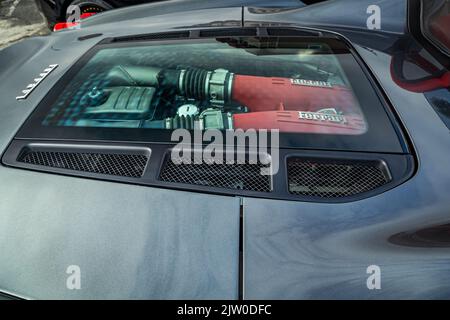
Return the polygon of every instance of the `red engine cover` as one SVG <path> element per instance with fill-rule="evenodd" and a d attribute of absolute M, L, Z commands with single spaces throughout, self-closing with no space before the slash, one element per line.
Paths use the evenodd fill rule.
<path fill-rule="evenodd" d="M 337 108 L 345 113 L 359 113 L 359 108 L 351 91 L 345 87 L 331 86 L 333 87 L 312 86 L 295 84 L 293 79 L 285 78 L 278 78 L 262 77 L 242 75 L 236 75 L 233 80 L 232 99 L 249 108 L 251 112 L 277 110 L 281 102 L 286 110 L 315 111 L 326 108 Z"/>
<path fill-rule="evenodd" d="M 317 82 L 284 78 L 275 78 L 240 75 L 235 75 L 233 80 L 232 99 L 249 109 L 249 113 L 238 114 L 234 115 L 234 127 L 244 129 L 278 129 L 285 132 L 302 132 L 339 134 L 360 134 L 366 131 L 366 126 L 358 104 L 351 90 L 340 86 L 332 86 L 325 82 Z M 330 108 L 334 109 L 344 115 L 345 121 L 340 122 L 323 120 L 300 118 L 299 111 L 306 111 L 315 112 Z"/>
<path fill-rule="evenodd" d="M 364 120 L 359 116 L 355 115 L 345 116 L 345 122 L 339 123 L 315 120 L 299 119 L 299 111 L 262 111 L 264 112 L 246 113 L 237 114 L 233 115 L 234 127 L 245 130 L 252 129 L 260 130 L 261 129 L 278 129 L 282 132 L 333 134 L 360 135 L 366 132 L 366 126 Z"/>

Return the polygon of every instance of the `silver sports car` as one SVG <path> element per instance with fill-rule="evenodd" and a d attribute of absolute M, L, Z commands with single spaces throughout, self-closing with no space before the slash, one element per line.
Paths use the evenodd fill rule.
<path fill-rule="evenodd" d="M 450 298 L 450 170 L 445 161 L 450 161 L 450 2 L 446 0 L 330 0 L 311 5 L 286 0 L 269 7 L 266 1 L 219 1 L 175 0 L 127 7 L 76 20 L 48 36 L 31 38 L 0 51 L 0 294 L 6 298 L 59 299 L 385 299 Z"/>

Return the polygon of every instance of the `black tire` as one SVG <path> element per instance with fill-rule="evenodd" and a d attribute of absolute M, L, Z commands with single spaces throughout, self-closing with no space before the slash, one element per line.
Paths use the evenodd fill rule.
<path fill-rule="evenodd" d="M 85 13 L 89 13 L 92 12 L 97 13 L 109 10 L 113 8 L 110 4 L 103 0 L 73 0 L 65 3 L 62 14 L 66 19 L 68 15 L 67 10 L 68 9 L 70 5 L 78 5 L 80 8 L 81 14 Z"/>

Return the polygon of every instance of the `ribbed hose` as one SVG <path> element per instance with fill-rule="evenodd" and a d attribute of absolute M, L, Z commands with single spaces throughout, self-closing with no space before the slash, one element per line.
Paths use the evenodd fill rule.
<path fill-rule="evenodd" d="M 169 129 L 176 129 L 181 128 L 190 130 L 195 129 L 194 124 L 194 116 L 181 116 L 177 115 L 172 118 L 166 122 L 166 128 Z"/>
<path fill-rule="evenodd" d="M 186 69 L 184 75 L 182 82 L 181 89 L 182 93 L 185 97 L 199 100 L 203 100 L 207 98 L 206 87 L 206 81 L 208 74 L 208 70 L 190 68 L 192 69 Z"/>
<path fill-rule="evenodd" d="M 218 69 L 211 71 L 194 68 L 188 68 L 186 69 L 178 70 L 170 69 L 161 69 L 156 76 L 159 88 L 172 89 L 176 89 L 179 94 L 189 99 L 194 99 L 200 101 L 208 101 L 219 105 L 224 103 L 230 101 L 232 84 L 233 78 L 233 74 L 224 69 Z"/>

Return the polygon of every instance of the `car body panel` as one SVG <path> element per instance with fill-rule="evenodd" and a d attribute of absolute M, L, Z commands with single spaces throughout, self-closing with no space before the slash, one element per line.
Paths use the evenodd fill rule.
<path fill-rule="evenodd" d="M 449 298 L 449 241 L 395 241 L 401 235 L 448 224 L 450 173 L 444 160 L 450 157 L 448 129 L 431 107 L 423 94 L 408 91 L 393 80 L 390 67 L 391 61 L 399 42 L 411 36 L 406 33 L 406 1 L 362 1 L 352 7 L 351 20 L 335 14 L 340 3 L 350 3 L 344 0 L 290 10 L 226 8 L 193 10 L 186 13 L 184 6 L 170 14 L 174 7 L 157 4 L 126 8 L 85 19 L 80 30 L 67 30 L 48 37 L 34 38 L 0 51 L 0 63 L 6 66 L 0 72 L 2 102 L 0 106 L 0 150 L 4 150 L 27 117 L 58 79 L 89 49 L 104 38 L 194 28 L 282 25 L 312 27 L 337 33 L 348 41 L 363 60 L 392 105 L 415 154 L 417 165 L 415 176 L 398 187 L 370 198 L 348 203 L 333 204 L 244 198 L 242 203 L 243 225 L 243 297 L 248 299 L 301 298 Z M 136 186 L 27 171 L 4 167 L 0 168 L 0 180 L 9 182 L 0 186 L 2 198 L 0 205 L 0 289 L 28 297 L 86 298 L 90 297 L 217 298 L 236 298 L 238 274 L 239 198 Z M 65 290 L 65 268 L 79 260 L 87 270 L 86 290 L 79 293 Z M 52 63 L 60 64 L 25 100 L 16 102 L 15 97 L 43 68 Z M 368 4 L 379 5 L 384 13 L 382 31 L 367 30 L 366 22 Z M 382 271 L 381 290 L 368 290 L 366 283 L 369 265 L 379 265 Z M 77 38 L 97 34 L 82 41 Z M 168 280 L 167 287 L 160 279 Z M 127 21 L 127 28 L 120 27 Z"/>
<path fill-rule="evenodd" d="M 238 294 L 239 216 L 239 199 L 190 193 L 50 175 L 1 167 L 0 175 L 10 183 L 0 185 L 0 191 L 3 195 L 0 205 L 0 250 L 2 254 L 0 261 L 0 289 L 13 294 L 29 298 L 50 299 L 88 299 L 92 298 L 115 299 L 119 298 L 150 299 L 236 299 Z M 70 290 L 66 285 L 68 267 L 75 265 L 80 268 L 81 290 Z"/>
<path fill-rule="evenodd" d="M 169 1 L 165 0 L 102 0 L 106 3 L 114 8 L 125 8 L 128 6 L 142 5 L 135 10 L 131 9 L 128 14 L 128 17 L 137 17 L 141 15 L 139 12 L 141 7 L 151 5 L 153 13 L 149 15 L 156 15 L 166 13 L 214 8 L 223 8 L 248 6 L 271 7 L 302 7 L 306 5 L 299 0 L 279 0 L 275 1 L 271 0 L 229 0 L 225 1 L 219 0 L 173 0 Z M 51 26 L 56 22 L 61 22 L 65 21 L 66 14 L 65 10 L 73 0 L 40 0 L 45 9 L 44 12 Z M 108 13 L 109 18 L 113 16 L 118 17 L 113 12 L 112 16 Z M 107 13 L 103 12 L 102 16 Z M 123 17 L 120 13 L 118 16 Z"/>
<path fill-rule="evenodd" d="M 244 13 L 245 24 L 250 26 L 258 23 L 287 24 L 302 26 L 317 27 L 331 29 L 359 29 L 363 31 L 368 29 L 367 23 L 368 17 L 374 13 L 369 6 L 378 6 L 382 18 L 380 26 L 383 33 L 404 33 L 406 29 L 406 20 L 407 0 L 379 0 L 375 1 L 367 0 L 361 0 L 357 1 L 349 0 L 339 0 L 337 1 L 328 1 L 301 8 L 291 8 L 290 10 L 277 12 L 274 10 L 266 9 L 260 10 L 256 7 L 248 5 Z"/>
<path fill-rule="evenodd" d="M 150 188 L 92 180 L 77 179 L 28 171 L 19 171 L 1 165 L 0 170 L 1 181 L 13 180 L 1 186 L 0 223 L 3 229 L 0 241 L 2 256 L 0 260 L 0 291 L 27 298 L 101 298 L 236 299 L 238 295 L 239 219 L 239 198 Z M 84 28 L 79 32 L 73 30 L 47 37 L 38 37 L 27 40 L 0 51 L 0 62 L 9 61 L 1 70 L 0 79 L 4 80 L 0 90 L 5 99 L 0 107 L 0 145 L 3 152 L 19 128 L 46 93 L 69 68 L 90 48 L 102 39 L 96 38 L 80 41 L 79 37 L 93 32 Z M 66 285 L 66 270 L 69 265 L 79 265 L 82 272 L 86 272 L 84 290 L 67 290 Z M 47 66 L 55 63 L 59 65 L 25 100 L 19 101 L 14 98 Z M 234 19 L 240 24 L 241 8 L 222 9 L 222 16 Z M 193 12 L 190 22 L 210 21 L 208 11 Z M 167 24 L 159 26 L 166 18 L 155 21 L 155 30 L 167 30 Z M 118 35 L 106 27 L 104 37 Z M 177 14 L 171 25 L 178 25 L 182 15 Z M 136 26 L 141 32 L 148 27 L 142 23 Z M 131 28 L 121 32 L 126 35 L 136 31 Z"/>
<path fill-rule="evenodd" d="M 450 142 L 448 138 L 448 129 L 432 109 L 423 94 L 408 91 L 398 86 L 393 79 L 390 67 L 396 43 L 402 41 L 406 22 L 394 17 L 406 9 L 404 2 L 380 1 L 380 6 L 387 5 L 385 12 L 395 12 L 379 33 L 368 30 L 361 19 L 361 8 L 367 7 L 368 2 L 362 1 L 352 9 L 360 10 L 360 14 L 348 15 L 356 18 L 353 24 L 342 24 L 330 16 L 329 25 L 350 41 L 378 80 L 395 109 L 411 139 L 418 161 L 418 168 L 414 177 L 402 185 L 386 193 L 367 199 L 346 204 L 333 205 L 308 203 L 280 203 L 270 200 L 244 199 L 244 260 L 245 272 L 244 298 L 249 299 L 362 299 L 444 299 L 450 298 L 449 273 L 450 247 L 445 237 L 443 243 L 433 242 L 433 238 L 414 241 L 414 235 L 400 242 L 393 240 L 408 234 L 417 235 L 418 231 L 435 229 L 448 223 L 450 202 L 447 191 L 450 187 L 450 174 L 442 160 L 450 157 Z M 298 25 L 320 25 L 327 15 L 327 10 L 320 11 L 317 5 L 318 15 L 303 14 L 302 9 L 264 16 L 258 20 L 258 14 L 248 12 L 244 25 L 268 25 L 277 20 L 289 25 L 299 20 Z M 381 267 L 381 290 L 369 290 L 366 283 L 369 276 L 367 269 L 371 264 Z M 383 24 L 386 18 L 383 14 Z"/>

